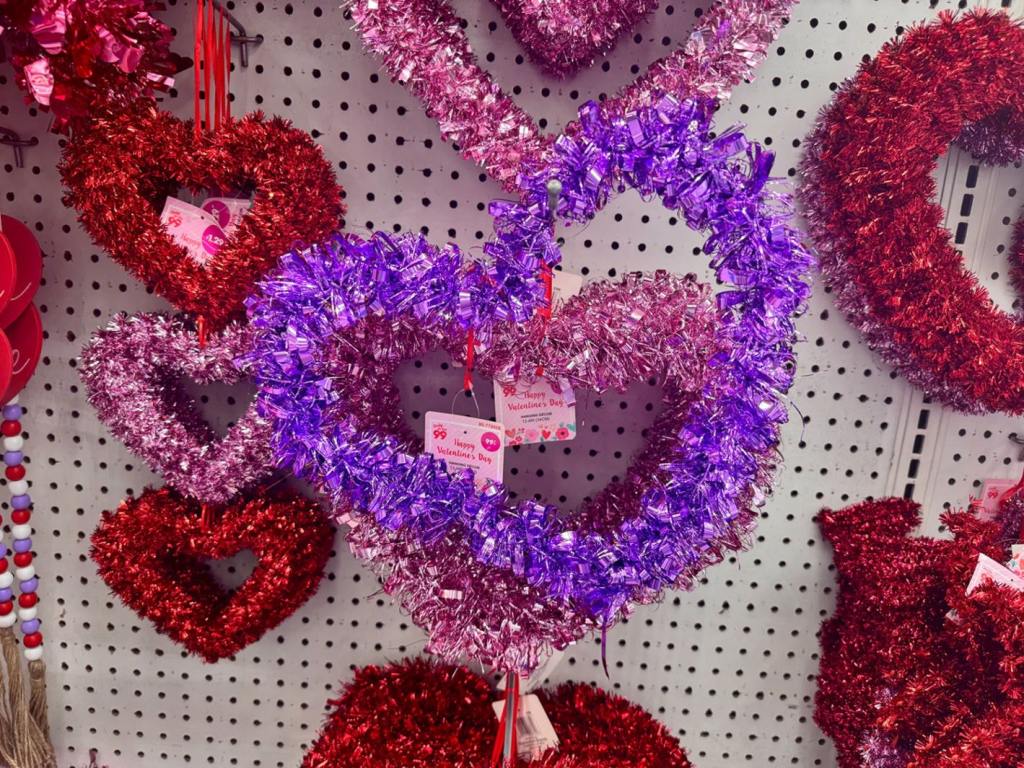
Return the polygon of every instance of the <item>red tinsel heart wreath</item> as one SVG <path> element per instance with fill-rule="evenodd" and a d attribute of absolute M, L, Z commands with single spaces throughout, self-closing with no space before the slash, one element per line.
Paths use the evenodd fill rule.
<path fill-rule="evenodd" d="M 60 169 L 67 191 L 63 201 L 78 211 L 80 221 L 95 242 L 144 283 L 179 308 L 204 317 L 213 330 L 224 326 L 233 316 L 242 316 L 242 303 L 257 279 L 297 242 L 318 242 L 337 226 L 346 209 L 331 166 L 310 136 L 279 117 L 267 120 L 258 112 L 226 124 L 215 133 L 196 135 L 191 124 L 143 103 L 116 115 L 97 120 L 74 136 L 66 147 Z M 205 267 L 198 264 L 171 237 L 159 219 L 164 199 L 183 185 L 196 194 L 208 189 L 228 193 L 253 190 L 253 204 L 237 229 Z"/>
<path fill-rule="evenodd" d="M 369 666 L 358 671 L 338 700 L 329 703 L 334 707 L 314 747 L 306 754 L 301 768 L 480 768 L 488 765 L 498 723 L 491 703 L 498 698 L 487 681 L 464 667 L 438 665 L 424 659 L 413 659 L 383 667 Z M 560 741 L 559 749 L 530 764 L 531 768 L 691 768 L 684 750 L 675 738 L 646 711 L 624 699 L 589 685 L 570 683 L 553 690 L 537 692 Z"/>
<path fill-rule="evenodd" d="M 268 496 L 264 494 L 212 509 L 204 508 L 169 489 L 147 490 L 141 497 L 124 501 L 116 512 L 106 512 L 92 537 L 91 555 L 104 581 L 128 606 L 155 624 L 157 630 L 210 662 L 233 655 L 287 618 L 315 593 L 332 548 L 334 531 L 314 502 L 295 495 Z M 248 548 L 256 555 L 257 564 L 249 578 L 234 591 L 225 590 L 216 580 L 205 561 L 228 558 Z"/>

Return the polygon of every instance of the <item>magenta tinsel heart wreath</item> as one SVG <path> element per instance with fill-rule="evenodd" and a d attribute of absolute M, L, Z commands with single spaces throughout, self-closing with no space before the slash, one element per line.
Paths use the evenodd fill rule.
<path fill-rule="evenodd" d="M 518 192 L 516 180 L 523 168 L 541 168 L 550 157 L 555 137 L 544 133 L 534 118 L 521 109 L 479 65 L 461 20 L 444 0 L 353 0 L 350 11 L 366 48 L 379 57 L 392 79 L 405 85 L 423 104 L 428 115 L 439 121 L 442 138 L 457 145 L 462 156 L 480 165 L 509 192 Z M 727 98 L 732 88 L 750 77 L 785 22 L 796 0 L 718 0 L 698 22 L 680 49 L 650 65 L 646 72 L 620 92 L 600 103 L 602 117 L 616 117 L 653 104 L 664 94 L 682 100 L 694 97 Z M 578 120 L 567 125 L 563 133 L 572 136 L 581 130 Z"/>
<path fill-rule="evenodd" d="M 629 31 L 657 6 L 659 0 L 561 0 L 557 2 L 538 2 L 534 0 L 493 0 L 500 10 L 505 21 L 525 52 L 548 73 L 557 77 L 568 76 L 591 64 L 596 56 L 605 54 L 613 48 L 618 38 Z"/>
<path fill-rule="evenodd" d="M 201 502 L 223 503 L 274 471 L 269 447 L 270 429 L 268 421 L 258 415 L 254 403 L 223 437 L 219 437 L 202 416 L 193 398 L 181 386 L 185 376 L 200 384 L 219 383 L 234 384 L 245 378 L 233 361 L 251 348 L 253 335 L 248 326 L 235 323 L 218 332 L 209 334 L 204 346 L 184 318 L 142 313 L 134 315 L 117 314 L 107 327 L 97 332 L 83 350 L 80 374 L 87 389 L 89 400 L 112 433 L 176 490 Z"/>

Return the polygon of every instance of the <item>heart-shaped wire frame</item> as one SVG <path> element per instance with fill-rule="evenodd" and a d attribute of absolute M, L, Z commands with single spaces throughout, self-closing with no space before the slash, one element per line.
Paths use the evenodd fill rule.
<path fill-rule="evenodd" d="M 419 237 L 394 238 L 381 232 L 368 241 L 338 237 L 327 244 L 287 255 L 248 307 L 259 338 L 250 358 L 263 412 L 275 420 L 274 451 L 280 462 L 311 481 L 329 497 L 336 518 L 356 521 L 369 514 L 385 529 L 408 532 L 426 549 L 452 534 L 482 565 L 504 569 L 601 626 L 608 626 L 634 602 L 654 600 L 667 587 L 688 585 L 705 566 L 721 560 L 725 549 L 736 549 L 770 486 L 779 427 L 788 417 L 782 400 L 794 377 L 793 316 L 801 311 L 809 291 L 805 281 L 811 259 L 788 224 L 792 206 L 767 188 L 773 158 L 733 129 L 712 137 L 713 102 L 664 99 L 654 107 L 608 121 L 590 104 L 581 113 L 582 134 L 557 141 L 558 155 L 547 170 L 524 180 L 524 203 L 493 203 L 496 239 L 484 247 L 493 263 L 465 262 L 455 245 L 436 250 Z M 555 509 L 526 499 L 511 507 L 501 483 L 477 492 L 468 473 L 449 475 L 443 460 L 409 454 L 400 442 L 351 419 L 321 365 L 332 339 L 372 317 L 388 323 L 410 315 L 425 327 L 448 332 L 464 330 L 486 349 L 494 343 L 499 323 L 523 323 L 545 304 L 539 273 L 560 258 L 546 209 L 549 179 L 562 182 L 557 214 L 573 221 L 587 221 L 619 187 L 632 187 L 682 213 L 689 226 L 710 233 L 704 248 L 725 288 L 718 296 L 719 332 L 729 351 L 712 359 L 713 373 L 673 440 L 677 450 L 640 501 L 642 512 L 608 532 L 580 532 L 563 524 Z M 543 641 L 506 635 L 491 638 L 491 654 L 509 668 L 529 670 Z M 445 574 L 436 573 L 430 587 L 445 592 Z"/>
<path fill-rule="evenodd" d="M 349 8 L 365 47 L 377 56 L 392 79 L 407 87 L 422 103 L 428 115 L 438 121 L 442 138 L 457 145 L 461 155 L 484 168 L 489 176 L 510 192 L 518 190 L 517 177 L 522 171 L 543 168 L 552 156 L 555 136 L 544 133 L 535 120 L 519 107 L 479 64 L 465 32 L 465 24 L 444 0 L 353 0 Z M 680 100 L 693 97 L 728 98 L 733 87 L 750 79 L 786 20 L 796 0 L 719 0 L 703 15 L 680 49 L 650 65 L 646 72 L 616 95 L 601 101 L 601 117 L 613 117 L 653 105 L 666 93 Z M 562 133 L 573 136 L 581 127 L 574 121 Z"/>

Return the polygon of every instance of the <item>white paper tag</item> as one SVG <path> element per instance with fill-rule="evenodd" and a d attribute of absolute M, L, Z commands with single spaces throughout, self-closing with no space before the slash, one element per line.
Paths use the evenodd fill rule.
<path fill-rule="evenodd" d="M 200 208 L 184 201 L 169 196 L 166 200 L 160 217 L 161 221 L 175 242 L 184 247 L 189 257 L 201 266 L 205 266 L 219 251 L 227 239 L 227 235 L 214 217 Z"/>
<path fill-rule="evenodd" d="M 202 210 L 212 216 L 223 229 L 226 235 L 230 236 L 238 226 L 252 205 L 252 200 L 245 198 L 209 197 L 201 205 Z"/>
<path fill-rule="evenodd" d="M 979 554 L 978 562 L 965 593 L 969 595 L 981 586 L 990 581 L 1000 585 L 1012 587 L 1018 591 L 1024 591 L 1024 579 L 1003 565 L 983 554 Z"/>
<path fill-rule="evenodd" d="M 475 477 L 475 485 L 479 489 L 487 485 L 488 481 L 503 482 L 504 432 L 501 423 L 466 416 L 430 411 L 425 414 L 425 451 L 446 461 L 450 472 L 466 468 L 473 470 Z"/>
<path fill-rule="evenodd" d="M 517 382 L 513 383 L 494 381 L 496 419 L 504 425 L 504 434 L 508 445 L 515 445 L 570 440 L 576 436 L 575 400 L 572 389 L 566 381 L 557 386 L 541 376 L 532 383 Z"/>
<path fill-rule="evenodd" d="M 541 757 L 547 750 L 557 748 L 559 743 L 557 735 L 538 697 L 534 694 L 520 696 L 517 714 L 517 754 L 521 759 L 532 760 Z M 499 723 L 505 706 L 504 699 L 492 703 Z"/>
<path fill-rule="evenodd" d="M 998 513 L 1000 501 L 1005 494 L 1016 485 L 1018 481 L 1010 478 L 989 478 L 983 481 L 980 498 L 975 506 L 976 514 L 981 520 L 990 520 L 995 518 Z"/>
<path fill-rule="evenodd" d="M 1011 558 L 1007 563 L 1007 567 L 1018 576 L 1024 577 L 1024 545 L 1016 544 L 1011 547 Z"/>

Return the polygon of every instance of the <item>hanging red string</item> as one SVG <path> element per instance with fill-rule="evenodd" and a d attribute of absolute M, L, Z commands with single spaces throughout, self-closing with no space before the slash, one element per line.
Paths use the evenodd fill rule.
<path fill-rule="evenodd" d="M 506 679 L 505 702 L 501 714 L 491 760 L 490 768 L 514 768 L 518 752 L 517 737 L 517 724 L 518 718 L 520 677 L 517 673 L 509 672 Z M 511 717 L 511 733 L 510 748 L 506 761 L 502 761 L 505 734 L 508 722 L 507 717 Z"/>
<path fill-rule="evenodd" d="M 472 378 L 473 369 L 475 358 L 475 333 L 472 328 L 468 331 L 464 379 L 464 389 L 467 393 L 472 392 L 473 387 Z"/>
<path fill-rule="evenodd" d="M 205 12 L 205 0 L 197 0 L 194 24 L 194 130 L 197 137 L 201 134 L 201 93 L 202 87 L 201 74 L 203 54 L 203 31 Z"/>

